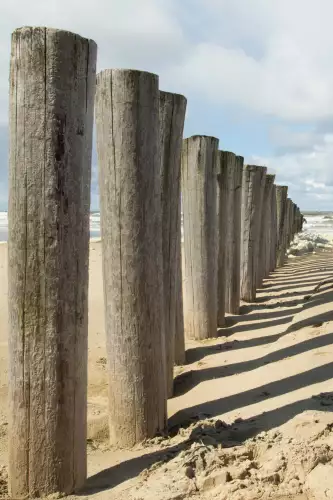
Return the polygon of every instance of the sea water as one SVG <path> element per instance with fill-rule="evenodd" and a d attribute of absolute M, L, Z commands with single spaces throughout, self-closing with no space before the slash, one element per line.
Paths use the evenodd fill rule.
<path fill-rule="evenodd" d="M 310 211 L 309 213 L 305 212 L 304 215 L 306 222 L 304 223 L 303 230 L 312 233 L 316 233 L 322 235 L 324 235 L 328 237 L 333 238 L 333 212 L 319 212 L 315 213 Z"/>
<path fill-rule="evenodd" d="M 330 236 L 333 238 L 333 212 L 304 212 L 306 222 L 303 229 L 307 232 Z M 100 211 L 92 211 L 90 215 L 90 238 L 100 237 Z M 8 235 L 8 221 L 7 212 L 3 211 L 0 214 L 0 241 L 7 241 Z M 183 240 L 183 233 L 182 238 Z"/>

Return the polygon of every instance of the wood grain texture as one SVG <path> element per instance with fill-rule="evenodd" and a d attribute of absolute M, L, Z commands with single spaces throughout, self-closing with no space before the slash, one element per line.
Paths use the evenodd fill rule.
<path fill-rule="evenodd" d="M 242 180 L 243 158 L 232 153 L 224 151 L 220 153 L 220 163 L 219 184 L 220 188 L 219 215 L 219 256 L 218 260 L 219 264 L 218 287 L 218 326 L 224 326 L 224 312 L 235 314 L 239 314 L 240 296 L 240 262 L 241 218 L 241 188 Z"/>
<path fill-rule="evenodd" d="M 178 273 L 182 273 L 179 264 L 181 247 L 180 249 L 179 233 L 181 224 L 180 201 L 180 178 L 181 152 L 187 99 L 182 95 L 161 91 L 159 100 L 160 128 L 161 194 L 162 218 L 163 279 L 164 295 L 166 370 L 167 390 L 168 398 L 173 396 L 173 373 L 175 361 L 176 308 L 180 306 L 179 297 L 180 286 Z M 184 338 L 184 330 L 177 332 L 177 344 L 181 350 L 181 357 L 184 351 L 183 344 L 179 336 Z M 176 325 L 181 328 L 181 322 Z"/>
<path fill-rule="evenodd" d="M 218 144 L 218 139 L 205 136 L 194 136 L 183 141 L 182 156 L 182 193 L 184 220 L 184 319 L 185 337 L 198 340 L 215 337 L 217 330 L 217 193 L 216 159 Z"/>
<path fill-rule="evenodd" d="M 241 265 L 241 298 L 245 301 L 254 302 L 256 297 L 256 290 L 259 259 L 259 247 L 261 227 L 261 208 L 267 168 L 253 165 L 247 165 L 243 168 L 242 191 L 242 242 Z"/>
<path fill-rule="evenodd" d="M 287 250 L 289 247 L 291 242 L 292 234 L 292 200 L 289 198 L 287 198 L 287 217 L 286 232 L 286 236 L 287 244 L 286 242 Z"/>
<path fill-rule="evenodd" d="M 265 252 L 265 246 L 266 242 L 265 237 L 265 232 L 267 221 L 266 214 L 263 209 L 264 204 L 264 200 L 266 185 L 266 173 L 263 182 L 263 186 L 260 195 L 259 205 L 260 207 L 260 231 L 258 253 L 258 258 L 256 278 L 256 287 L 257 289 L 261 288 L 263 280 L 265 270 L 264 265 L 264 260 L 262 260 Z"/>
<path fill-rule="evenodd" d="M 242 184 L 244 160 L 243 156 L 236 156 L 235 180 L 234 189 L 234 213 L 233 240 L 230 259 L 231 265 L 229 272 L 230 274 L 230 282 L 229 291 L 230 289 L 229 300 L 227 296 L 226 309 L 228 313 L 235 314 L 239 314 L 240 302 L 240 282 L 241 260 L 241 244 L 242 240 L 241 231 L 241 221 L 242 199 Z"/>
<path fill-rule="evenodd" d="M 293 207 L 292 224 L 292 238 L 293 240 L 295 236 L 297 231 L 296 228 L 296 220 L 297 206 L 293 201 Z"/>
<path fill-rule="evenodd" d="M 270 260 L 269 271 L 270 273 L 274 271 L 276 267 L 277 243 L 277 214 L 276 191 L 276 187 L 275 183 L 272 187 L 271 204 L 271 227 L 270 236 L 271 240 L 270 253 Z"/>
<path fill-rule="evenodd" d="M 180 223 L 177 233 L 177 255 L 176 253 L 177 260 L 176 283 L 176 307 L 175 316 L 176 314 L 175 323 L 175 350 L 174 354 L 175 358 L 175 364 L 179 366 L 184 365 L 186 361 L 185 340 L 184 320 L 183 311 L 183 287 L 182 254 L 182 228 Z M 178 206 L 180 221 L 181 219 L 181 195 L 178 197 L 180 198 Z"/>
<path fill-rule="evenodd" d="M 217 262 L 218 267 L 217 290 L 217 323 L 218 327 L 225 327 L 225 313 L 226 291 L 226 248 L 228 244 L 227 240 L 228 236 L 227 232 L 228 220 L 227 204 L 229 192 L 229 172 L 235 164 L 235 156 L 233 153 L 224 151 L 218 151 L 216 157 L 217 187 L 218 185 L 217 198 L 217 249 L 218 253 Z"/>
<path fill-rule="evenodd" d="M 286 257 L 286 248 L 287 244 L 286 239 L 287 210 L 287 200 L 288 186 L 277 186 L 276 189 L 277 220 L 277 254 L 276 267 L 280 267 L 284 265 Z"/>
<path fill-rule="evenodd" d="M 269 275 L 270 269 L 270 261 L 272 233 L 272 227 L 271 212 L 272 204 L 271 200 L 274 181 L 275 179 L 275 175 L 267 174 L 266 177 L 264 192 L 262 210 L 262 219 L 261 232 L 259 260 L 259 283 L 257 283 L 258 287 L 262 285 L 262 280 Z"/>
<path fill-rule="evenodd" d="M 97 77 L 96 102 L 96 124 L 100 187 L 103 269 L 109 386 L 110 442 L 114 446 L 126 448 L 134 445 L 164 429 L 166 422 L 166 396 L 163 285 L 161 192 L 159 141 L 159 100 L 158 77 L 150 73 L 131 70 L 104 70 Z"/>
<path fill-rule="evenodd" d="M 9 390 L 9 486 L 12 497 L 39 496 L 59 492 L 70 493 L 83 484 L 86 478 L 87 353 L 89 220 L 93 108 L 96 74 L 96 46 L 94 42 L 69 32 L 46 28 L 23 27 L 12 34 L 10 78 L 10 87 L 9 234 Z"/>
<path fill-rule="evenodd" d="M 296 214 L 297 221 L 296 226 L 297 232 L 298 232 L 302 231 L 303 219 L 303 215 L 302 215 L 300 210 L 298 206 L 297 209 L 297 216 Z"/>

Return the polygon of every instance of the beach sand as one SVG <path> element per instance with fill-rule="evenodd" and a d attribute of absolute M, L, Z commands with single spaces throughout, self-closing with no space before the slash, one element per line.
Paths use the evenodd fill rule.
<path fill-rule="evenodd" d="M 154 439 L 129 451 L 109 450 L 107 435 L 107 375 L 105 343 L 101 257 L 101 243 L 93 241 L 90 254 L 88 402 L 88 459 L 89 479 L 81 497 L 116 500 L 135 499 L 179 500 L 189 498 L 241 500 L 250 500 L 271 498 L 296 500 L 333 498 L 333 481 L 328 479 L 333 469 L 333 281 L 314 291 L 319 282 L 333 276 L 333 253 L 328 250 L 291 259 L 265 281 L 255 304 L 242 304 L 241 316 L 228 316 L 226 328 L 219 331 L 219 337 L 208 341 L 187 343 L 187 366 L 175 368 L 175 397 L 168 402 L 171 436 Z M 0 378 L 0 495 L 6 496 L 7 424 L 7 244 L 0 244 Z"/>

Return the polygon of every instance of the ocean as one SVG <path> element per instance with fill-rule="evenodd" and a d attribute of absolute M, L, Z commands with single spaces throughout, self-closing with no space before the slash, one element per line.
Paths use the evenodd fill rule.
<path fill-rule="evenodd" d="M 93 238 L 100 237 L 100 213 L 97 211 L 95 211 L 90 213 L 90 237 Z M 0 212 L 0 241 L 7 241 L 8 235 L 8 221 L 7 212 L 2 211 L 4 212 Z"/>
<path fill-rule="evenodd" d="M 316 233 L 325 236 L 330 239 L 333 238 L 333 212 L 312 212 L 303 212 L 306 222 L 303 227 L 303 230 L 312 233 Z"/>
<path fill-rule="evenodd" d="M 316 233 L 333 238 L 333 212 L 303 212 L 307 222 L 304 225 L 304 230 L 312 233 Z M 90 237 L 93 238 L 100 237 L 100 212 L 94 210 L 90 215 Z M 7 212 L 0 212 L 0 241 L 7 241 L 8 233 L 8 223 Z"/>

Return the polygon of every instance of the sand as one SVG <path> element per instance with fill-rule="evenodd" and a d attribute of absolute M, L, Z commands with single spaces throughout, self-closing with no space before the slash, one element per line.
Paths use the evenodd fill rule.
<path fill-rule="evenodd" d="M 290 259 L 285 267 L 273 273 L 270 279 L 265 281 L 255 304 L 242 304 L 241 316 L 228 316 L 226 328 L 219 330 L 219 338 L 204 342 L 188 342 L 187 347 L 188 365 L 175 368 L 175 397 L 168 402 L 170 435 L 152 440 L 129 451 L 112 450 L 107 445 L 107 385 L 100 241 L 93 241 L 91 245 L 89 303 L 88 461 L 89 479 L 79 498 L 121 500 L 178 500 L 190 498 L 229 500 L 282 499 L 304 500 L 333 498 L 333 483 L 331 479 L 333 470 L 333 323 L 333 281 L 314 291 L 318 283 L 333 276 L 333 252 L 326 250 Z M 7 246 L 0 243 L 0 279 L 2 284 L 0 299 L 0 495 L 6 496 L 7 421 L 7 290 L 6 286 Z"/>

